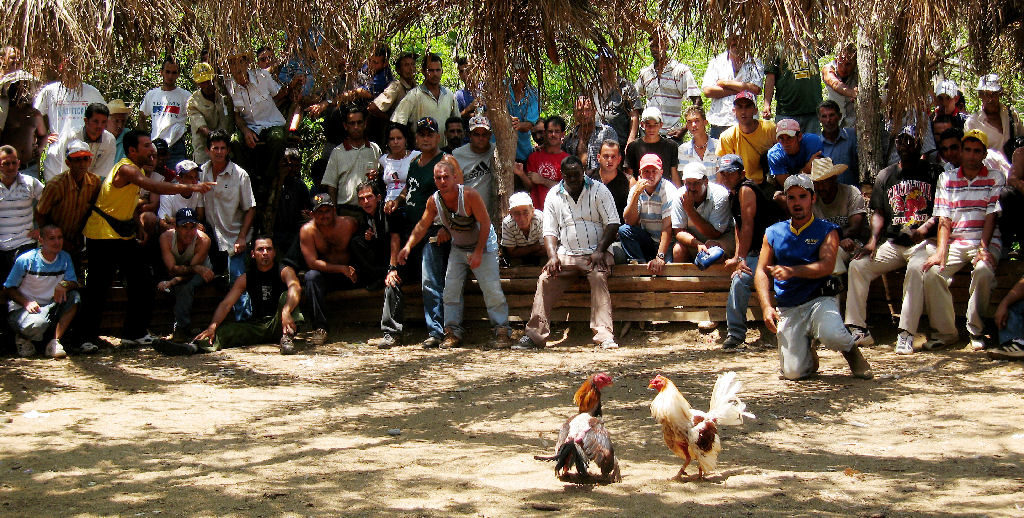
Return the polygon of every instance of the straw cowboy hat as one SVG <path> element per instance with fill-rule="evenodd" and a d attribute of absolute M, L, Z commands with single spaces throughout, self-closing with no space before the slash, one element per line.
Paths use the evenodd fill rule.
<path fill-rule="evenodd" d="M 812 166 L 810 175 L 813 182 L 822 181 L 845 172 L 849 167 L 845 164 L 840 164 L 834 165 L 831 158 L 826 157 L 812 160 Z"/>

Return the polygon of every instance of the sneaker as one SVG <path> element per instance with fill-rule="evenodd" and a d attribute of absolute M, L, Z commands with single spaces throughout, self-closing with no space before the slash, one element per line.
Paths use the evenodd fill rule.
<path fill-rule="evenodd" d="M 279 342 L 280 350 L 281 355 L 290 355 L 295 354 L 294 338 L 294 334 L 283 334 Z"/>
<path fill-rule="evenodd" d="M 543 348 L 534 342 L 528 335 L 523 335 L 512 347 L 513 350 L 538 350 Z"/>
<path fill-rule="evenodd" d="M 441 341 L 440 339 L 434 336 L 430 335 L 421 344 L 423 349 L 431 349 L 436 348 L 440 345 Z"/>
<path fill-rule="evenodd" d="M 949 337 L 936 337 L 925 342 L 921 347 L 925 350 L 938 350 L 953 345 L 958 341 L 959 337 L 954 335 Z"/>
<path fill-rule="evenodd" d="M 739 348 L 743 346 L 743 341 L 732 336 L 728 336 L 721 346 L 722 350 L 726 352 L 735 352 L 739 350 Z"/>
<path fill-rule="evenodd" d="M 875 340 L 867 329 L 857 326 L 850 325 L 849 330 L 854 338 L 854 345 L 858 347 L 865 347 L 875 345 Z"/>
<path fill-rule="evenodd" d="M 913 344 L 914 336 L 908 332 L 900 330 L 894 350 L 895 354 L 909 355 L 914 353 Z"/>
<path fill-rule="evenodd" d="M 328 334 L 326 330 L 321 328 L 316 328 L 318 329 L 313 330 L 310 336 L 309 341 L 310 345 L 317 347 L 325 345 Z"/>
<path fill-rule="evenodd" d="M 448 349 L 461 347 L 462 341 L 453 331 L 446 329 L 444 340 L 438 345 L 442 349 Z"/>
<path fill-rule="evenodd" d="M 175 324 L 170 340 L 174 342 L 184 343 L 185 342 L 190 342 L 195 335 L 196 334 L 191 333 L 187 326 L 185 327 L 180 327 L 176 324 Z"/>
<path fill-rule="evenodd" d="M 699 330 L 703 332 L 707 332 L 713 330 L 717 327 L 717 322 L 706 320 L 704 321 L 699 322 L 697 326 Z"/>
<path fill-rule="evenodd" d="M 153 344 L 159 338 L 153 335 L 147 331 L 146 334 L 140 337 L 132 339 L 121 339 L 121 347 L 131 347 L 148 346 Z"/>
<path fill-rule="evenodd" d="M 986 353 L 991 359 L 1015 360 L 1024 359 L 1024 340 L 1020 339 L 1015 339 L 997 348 L 987 350 Z"/>
<path fill-rule="evenodd" d="M 369 345 L 373 345 L 380 349 L 388 349 L 402 345 L 402 340 L 401 336 L 389 333 L 385 333 L 382 338 L 371 340 Z"/>
<path fill-rule="evenodd" d="M 985 349 L 986 345 L 984 337 L 982 336 L 971 335 L 970 340 L 970 350 L 975 351 L 981 351 Z"/>
<path fill-rule="evenodd" d="M 847 361 L 851 370 L 852 376 L 863 379 L 872 379 L 873 375 L 870 366 L 861 353 L 858 347 L 854 346 L 851 350 L 842 353 L 844 357 Z"/>
<path fill-rule="evenodd" d="M 501 326 L 495 328 L 495 336 L 490 346 L 493 349 L 508 349 L 513 345 L 508 327 Z"/>
<path fill-rule="evenodd" d="M 34 343 L 30 340 L 26 338 L 19 335 L 15 339 L 17 346 L 17 350 L 20 357 L 30 357 L 36 355 L 36 349 Z"/>
<path fill-rule="evenodd" d="M 604 349 L 615 349 L 619 347 L 619 345 L 613 340 L 607 340 L 598 345 L 599 348 Z"/>
<path fill-rule="evenodd" d="M 55 337 L 54 339 L 50 340 L 45 349 L 45 356 L 52 358 L 63 358 L 67 356 L 67 354 L 62 345 Z"/>

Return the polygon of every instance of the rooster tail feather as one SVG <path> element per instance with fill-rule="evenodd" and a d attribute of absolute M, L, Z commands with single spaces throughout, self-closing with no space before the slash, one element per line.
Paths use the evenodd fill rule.
<path fill-rule="evenodd" d="M 575 459 L 575 466 L 578 474 L 582 475 L 586 475 L 588 472 L 589 460 L 582 447 L 578 443 L 573 443 L 576 452 Z"/>
<path fill-rule="evenodd" d="M 563 468 L 567 465 L 570 460 L 570 458 L 575 451 L 575 445 L 571 440 L 562 445 L 554 459 L 556 461 L 555 470 L 556 474 L 560 473 Z"/>
<path fill-rule="evenodd" d="M 558 455 L 550 456 L 535 455 L 534 458 L 535 460 L 544 461 L 554 461 L 558 460 Z"/>
<path fill-rule="evenodd" d="M 741 425 L 744 417 L 752 419 L 756 417 L 751 413 L 745 411 L 746 405 L 738 398 L 738 394 L 742 388 L 742 383 L 737 377 L 736 372 L 730 371 L 719 375 L 714 387 L 708 414 L 721 425 Z"/>

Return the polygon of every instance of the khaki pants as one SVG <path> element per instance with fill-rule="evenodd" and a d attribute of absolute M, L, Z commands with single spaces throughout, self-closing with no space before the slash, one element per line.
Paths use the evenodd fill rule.
<path fill-rule="evenodd" d="M 880 275 L 905 266 L 907 271 L 903 284 L 903 299 L 900 314 L 899 328 L 912 334 L 917 332 L 919 320 L 924 308 L 924 275 L 921 268 L 926 259 L 936 250 L 933 240 L 927 240 L 912 246 L 906 247 L 894 244 L 887 240 L 877 248 L 874 258 L 864 257 L 849 263 L 845 324 L 866 328 L 866 310 L 868 291 L 871 282 Z M 934 308 L 929 306 L 929 318 L 933 318 Z"/>
<path fill-rule="evenodd" d="M 924 276 L 925 298 L 929 307 L 929 316 L 932 326 L 943 336 L 955 336 L 959 334 L 955 326 L 955 316 L 952 297 L 949 288 L 950 281 L 956 272 L 973 262 L 979 251 L 980 244 L 964 244 L 950 243 L 945 268 L 932 267 Z M 983 333 L 982 311 L 987 313 L 994 281 L 996 267 L 1000 257 L 1001 247 L 990 245 L 989 250 L 997 264 L 978 262 L 972 269 L 967 312 L 967 330 L 973 336 L 979 336 Z"/>
<path fill-rule="evenodd" d="M 562 296 L 566 288 L 581 275 L 585 275 L 590 283 L 591 295 L 591 311 L 590 326 L 594 333 L 594 342 L 598 344 L 614 339 L 611 305 L 607 281 L 612 261 L 611 253 L 605 253 L 605 265 L 588 266 L 589 256 L 573 256 L 558 254 L 561 265 L 561 271 L 553 276 L 543 271 L 539 278 L 530 318 L 525 332 L 536 345 L 544 346 L 550 334 L 550 314 L 555 304 Z"/>

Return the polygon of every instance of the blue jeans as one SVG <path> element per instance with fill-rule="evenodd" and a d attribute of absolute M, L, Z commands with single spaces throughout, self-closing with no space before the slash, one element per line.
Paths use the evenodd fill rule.
<path fill-rule="evenodd" d="M 463 289 L 469 264 L 469 259 L 472 252 L 453 247 L 450 252 L 445 280 L 444 295 L 444 326 L 461 339 L 464 333 L 462 325 L 464 304 Z M 483 253 L 480 266 L 472 270 L 482 291 L 489 319 L 494 327 L 507 327 L 509 308 L 500 284 L 497 251 Z"/>
<path fill-rule="evenodd" d="M 195 290 L 206 283 L 200 274 L 193 274 L 189 280 L 177 285 L 172 288 L 175 297 L 174 314 L 175 319 L 174 328 L 177 331 L 188 332 L 191 321 L 191 315 Z"/>
<path fill-rule="evenodd" d="M 430 336 L 440 339 L 444 337 L 443 328 L 444 317 L 443 300 L 443 293 L 445 285 L 445 278 L 451 246 L 449 241 L 442 244 L 425 243 L 422 254 L 422 296 L 425 321 Z M 430 231 L 425 239 L 437 235 L 438 226 Z"/>
<path fill-rule="evenodd" d="M 246 270 L 246 257 L 243 252 L 242 254 L 229 255 L 228 262 L 229 283 L 233 284 Z M 249 320 L 252 314 L 251 302 L 247 292 L 243 292 L 238 300 L 233 307 L 234 314 L 237 321 L 241 322 Z"/>
<path fill-rule="evenodd" d="M 646 263 L 655 258 L 658 252 L 660 242 L 641 226 L 637 225 L 630 225 L 626 224 L 619 227 L 618 236 L 623 249 L 626 254 L 628 259 L 637 261 L 642 263 Z M 670 246 L 666 252 L 666 262 L 672 262 L 671 254 L 672 250 Z"/>
<path fill-rule="evenodd" d="M 1024 300 L 1015 303 L 1009 306 L 1007 314 L 1007 323 L 1005 328 L 999 330 L 999 344 L 1002 345 L 1014 339 L 1024 338 Z"/>
<path fill-rule="evenodd" d="M 728 335 L 741 341 L 745 339 L 747 330 L 746 315 L 753 286 L 753 274 L 743 273 L 732 277 L 727 304 L 727 315 Z M 744 259 L 745 263 L 752 271 L 756 270 L 759 257 L 759 249 L 757 253 L 751 254 Z"/>
<path fill-rule="evenodd" d="M 169 155 L 165 165 L 172 170 L 174 170 L 176 165 L 180 162 L 187 159 L 192 159 L 187 153 L 185 141 L 189 134 L 187 131 L 186 134 L 179 138 L 177 142 L 169 147 Z"/>

